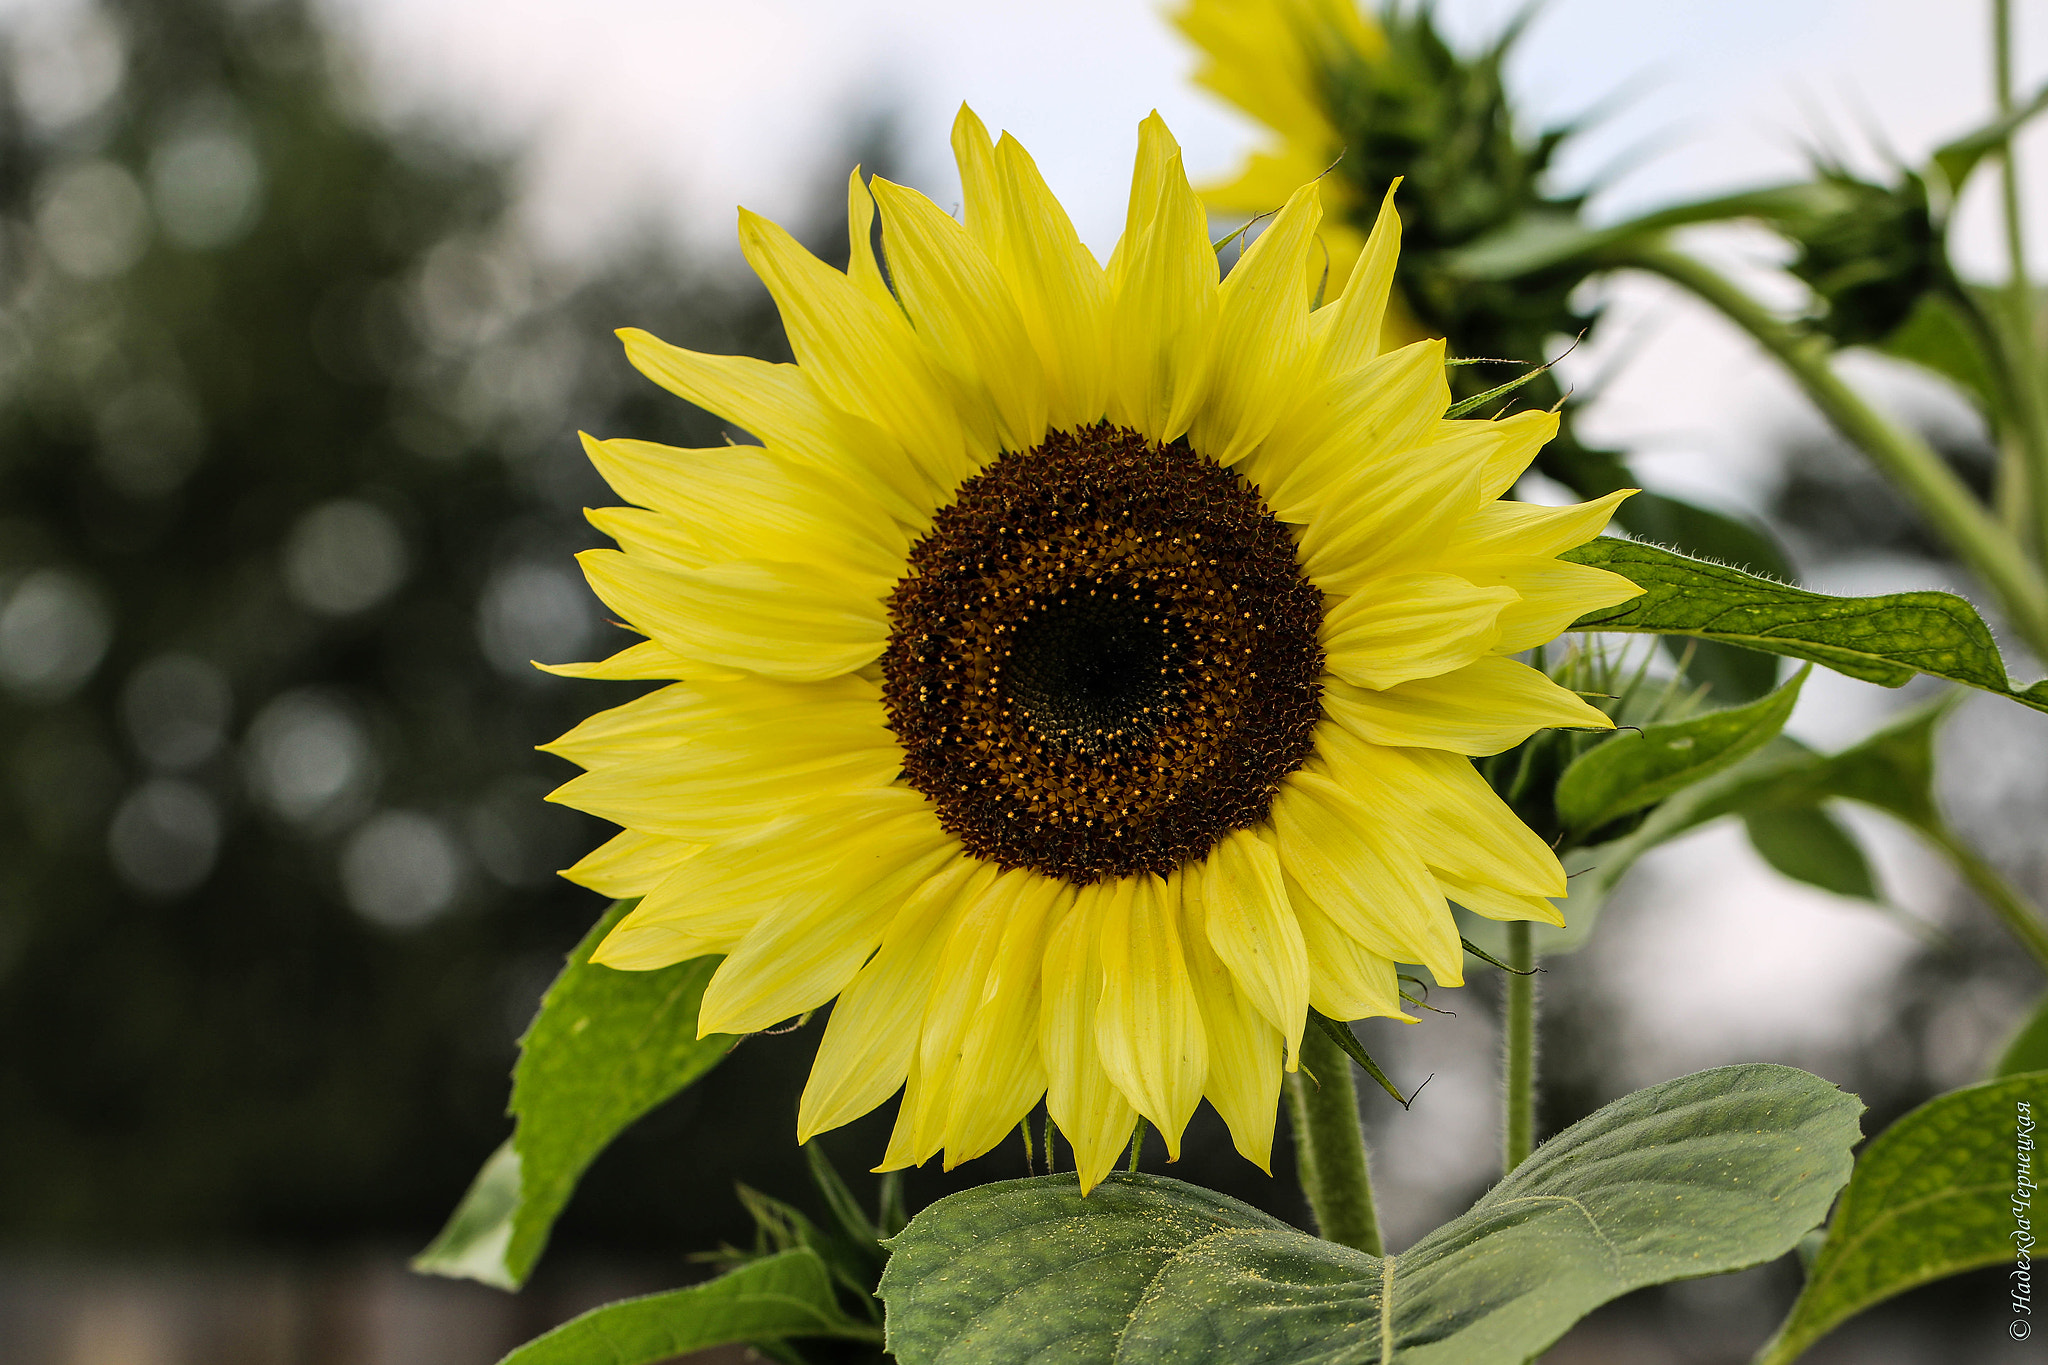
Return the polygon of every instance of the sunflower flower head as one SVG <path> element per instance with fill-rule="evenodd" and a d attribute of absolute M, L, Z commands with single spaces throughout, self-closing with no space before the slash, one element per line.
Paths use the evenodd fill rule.
<path fill-rule="evenodd" d="M 1090 1187 L 1110 1169 L 1142 1114 L 1177 1155 L 1188 1117 L 1206 1096 L 1247 1158 L 1268 1165 L 1282 1070 L 1294 1065 L 1307 1014 L 1404 1017 L 1396 964 L 1422 964 L 1444 985 L 1462 980 L 1450 900 L 1493 918 L 1556 921 L 1565 880 L 1552 851 L 1504 806 L 1471 765 L 1546 727 L 1608 727 L 1605 715 L 1512 656 L 1637 588 L 1555 556 L 1599 533 L 1620 495 L 1565 509 L 1499 501 L 1556 426 L 1551 414 L 1449 422 L 1441 342 L 1379 346 L 1400 224 L 1385 208 L 1342 295 L 1313 310 L 1308 267 L 1321 215 L 1316 184 L 1302 184 L 1225 279 L 1173 139 L 1155 114 L 1142 125 L 1125 231 L 1105 267 L 1085 247 L 1023 148 L 962 111 L 953 136 L 965 190 L 961 220 L 886 179 L 849 180 L 850 266 L 828 268 L 770 222 L 742 212 L 740 240 L 781 311 L 796 364 L 694 353 L 625 331 L 629 359 L 653 380 L 760 440 L 699 451 L 585 438 L 590 457 L 628 506 L 591 514 L 618 546 L 581 557 L 592 587 L 643 640 L 571 675 L 666 682 L 547 746 L 586 769 L 554 797 L 624 827 L 566 874 L 605 895 L 640 898 L 594 959 L 630 971 L 723 954 L 700 1008 L 702 1031 L 744 1033 L 832 1004 L 797 1120 L 803 1140 L 902 1095 L 883 1169 L 986 1152 L 1044 1099 Z M 870 243 L 878 214 L 887 276 Z"/>
<path fill-rule="evenodd" d="M 1522 20 L 1474 56 L 1458 52 L 1438 33 L 1431 5 L 1389 6 L 1376 20 L 1361 13 L 1357 0 L 1189 0 L 1173 20 L 1202 54 L 1195 80 L 1270 129 L 1275 138 L 1235 178 L 1203 189 L 1209 206 L 1230 215 L 1270 213 L 1303 180 L 1325 172 L 1330 218 L 1324 225 L 1330 290 L 1337 292 L 1390 184 L 1401 179 L 1407 246 L 1394 314 L 1406 335 L 1452 336 L 1468 355 L 1538 357 L 1551 333 L 1574 334 L 1592 323 L 1567 302 L 1584 269 L 1502 286 L 1474 280 L 1452 267 L 1452 253 L 1527 216 L 1566 220 L 1577 213 L 1585 195 L 1551 196 L 1543 185 L 1570 127 L 1525 136 L 1516 126 L 1502 72 Z"/>

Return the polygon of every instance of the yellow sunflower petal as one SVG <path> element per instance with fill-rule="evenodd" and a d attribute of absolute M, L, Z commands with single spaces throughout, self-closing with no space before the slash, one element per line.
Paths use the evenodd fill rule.
<path fill-rule="evenodd" d="M 595 593 L 635 629 L 659 640 L 686 658 L 790 680 L 821 680 L 847 673 L 879 657 L 887 638 L 887 622 L 880 595 L 888 585 L 796 564 L 727 563 L 689 571 L 655 569 L 617 551 L 591 550 L 577 556 Z"/>
<path fill-rule="evenodd" d="M 681 678 L 686 672 L 693 676 L 702 676 L 702 666 L 695 661 L 685 659 L 658 641 L 644 639 L 598 662 L 551 664 L 536 663 L 535 668 L 558 676 L 608 680 L 660 680 Z"/>
<path fill-rule="evenodd" d="M 1501 921 L 1536 921 L 1563 928 L 1566 921 L 1562 912 L 1546 897 L 1509 891 L 1487 883 L 1464 879 L 1439 869 L 1434 869 L 1441 890 L 1448 899 L 1480 916 Z"/>
<path fill-rule="evenodd" d="M 882 213 L 894 284 L 918 333 L 940 366 L 952 374 L 972 404 L 993 408 L 997 442 L 1003 449 L 1026 450 L 1042 441 L 1046 427 L 1046 399 L 1043 375 L 1012 296 L 987 254 L 961 225 L 922 195 L 877 176 L 872 185 Z"/>
<path fill-rule="evenodd" d="M 1213 376 L 1206 402 L 1188 430 L 1194 448 L 1222 464 L 1235 463 L 1261 442 L 1292 400 L 1303 379 L 1303 364 L 1309 345 L 1309 300 L 1303 284 L 1304 268 L 1321 213 L 1315 182 L 1298 188 L 1277 217 L 1244 254 L 1221 284 Z"/>
<path fill-rule="evenodd" d="M 1228 1127 L 1237 1150 L 1268 1174 L 1282 1073 L 1283 1036 L 1238 987 L 1233 973 L 1209 946 L 1201 901 L 1184 898 L 1188 919 L 1186 941 L 1187 961 L 1207 1043 L 1208 1069 L 1203 1091 Z"/>
<path fill-rule="evenodd" d="M 1552 727 L 1598 729 L 1614 728 L 1607 716 L 1534 669 L 1510 659 L 1491 656 L 1450 673 L 1373 693 L 1338 682 L 1326 687 L 1323 702 L 1326 715 L 1375 744 L 1445 750 L 1469 756 L 1487 756 L 1515 746 L 1537 730 Z"/>
<path fill-rule="evenodd" d="M 896 300 L 883 276 L 874 252 L 873 229 L 875 214 L 874 199 L 863 179 L 861 168 L 857 165 L 848 178 L 848 220 L 849 262 L 846 274 L 858 289 L 887 311 L 896 308 Z"/>
<path fill-rule="evenodd" d="M 1553 850 L 1520 820 L 1466 758 L 1437 749 L 1384 747 L 1357 737 L 1339 723 L 1326 720 L 1317 730 L 1318 760 L 1327 765 L 1333 778 L 1368 806 L 1400 824 L 1433 870 L 1467 882 L 1496 886 L 1506 893 L 1546 898 L 1566 895 L 1566 876 Z"/>
<path fill-rule="evenodd" d="M 1373 228 L 1339 299 L 1316 312 L 1312 321 L 1312 335 L 1317 347 L 1317 367 L 1320 373 L 1333 379 L 1350 375 L 1382 353 L 1382 335 L 1401 239 L 1401 221 L 1392 204 L 1400 182 L 1398 177 L 1387 190 Z"/>
<path fill-rule="evenodd" d="M 919 1043 L 921 1021 L 934 990 L 949 987 L 937 970 L 951 930 L 964 915 L 970 917 L 998 873 L 994 866 L 966 857 L 954 857 L 926 879 L 890 918 L 879 947 L 839 993 L 798 1108 L 799 1143 L 868 1113 L 903 1085 Z"/>
<path fill-rule="evenodd" d="M 919 530 L 927 523 L 942 489 L 901 444 L 872 422 L 827 404 L 801 368 L 792 364 L 772 364 L 748 357 L 703 354 L 670 345 L 641 330 L 628 328 L 618 333 L 634 366 L 659 385 L 744 429 L 765 443 L 835 477 L 857 481 L 907 525 Z"/>
<path fill-rule="evenodd" d="M 1280 858 L 1290 885 L 1298 885 L 1341 930 L 1375 954 L 1399 961 L 1418 962 L 1430 968 L 1441 984 L 1456 985 L 1462 982 L 1462 949 L 1453 919 L 1424 862 L 1405 837 L 1339 785 L 1310 771 L 1292 773 L 1273 802 L 1273 821 Z"/>
<path fill-rule="evenodd" d="M 1555 414 L 1527 412 L 1498 421 L 1445 424 L 1454 434 L 1405 456 L 1398 472 L 1363 466 L 1339 487 L 1301 535 L 1302 568 L 1326 591 L 1345 590 L 1371 574 L 1432 559 L 1451 530 L 1477 506 L 1498 496 L 1526 467 L 1542 444 L 1556 432 Z"/>
<path fill-rule="evenodd" d="M 994 144 L 983 121 L 964 102 L 956 114 L 950 138 L 963 188 L 961 221 L 968 232 L 992 257 L 998 260 L 1003 230 L 1000 181 Z"/>
<path fill-rule="evenodd" d="M 959 857 L 958 846 L 923 809 L 913 816 L 873 821 L 852 849 L 842 840 L 829 842 L 842 856 L 830 873 L 777 900 L 733 949 L 707 987 L 700 1008 L 700 1032 L 752 1033 L 822 1005 L 845 987 L 881 941 L 888 924 L 901 911 L 906 897 L 944 864 Z"/>
<path fill-rule="evenodd" d="M 1517 594 L 1518 599 L 1501 612 L 1498 651 L 1517 652 L 1550 641 L 1586 613 L 1625 602 L 1643 594 L 1643 589 L 1629 579 L 1599 568 L 1533 556 L 1502 556 L 1464 561 L 1457 572 L 1475 584 L 1504 586 Z"/>
<path fill-rule="evenodd" d="M 1349 683 L 1377 689 L 1458 669 L 1493 650 L 1500 639 L 1502 612 L 1520 601 L 1512 587 L 1478 587 L 1466 578 L 1446 573 L 1411 573 L 1372 578 L 1328 608 L 1322 626 L 1326 670 Z"/>
<path fill-rule="evenodd" d="M 1431 431 L 1451 399 L 1443 365 L 1443 342 L 1429 339 L 1383 355 L 1341 383 L 1326 383 L 1305 395 L 1273 429 L 1263 446 L 1243 466 L 1276 514 L 1286 521 L 1308 522 L 1326 505 L 1350 494 L 1362 477 L 1393 478 L 1414 462 L 1411 452 Z"/>
<path fill-rule="evenodd" d="M 1049 425 L 1062 431 L 1099 420 L 1106 413 L 1108 389 L 1107 344 L 1108 277 L 1081 241 L 1066 212 L 1047 187 L 1035 163 L 1014 139 L 1005 134 L 995 150 L 1001 177 L 1002 247 L 999 263 L 1013 291 L 1045 374 Z"/>
<path fill-rule="evenodd" d="M 946 1122 L 946 1168 L 989 1151 L 1019 1125 L 1046 1091 L 1048 1075 L 1039 1044 L 1042 963 L 1048 927 L 1062 918 L 1074 897 L 1073 888 L 1050 878 L 1038 878 L 1033 894 L 1020 895 L 988 973 L 979 1006 L 971 1014 L 960 1047 L 956 1078 Z"/>
<path fill-rule="evenodd" d="M 1183 883 L 1183 899 L 1199 903 L 1208 948 L 1230 971 L 1240 993 L 1281 1033 L 1290 1069 L 1296 1064 L 1308 1005 L 1310 966 L 1299 925 L 1288 900 L 1277 852 L 1268 838 L 1249 830 L 1237 830 L 1221 839 Z"/>
<path fill-rule="evenodd" d="M 1557 507 L 1510 501 L 1495 501 L 1482 506 L 1454 531 L 1445 545 L 1442 560 L 1447 566 L 1464 559 L 1504 555 L 1551 557 L 1596 538 L 1607 526 L 1617 505 L 1640 490 L 1622 489 L 1586 503 Z"/>
<path fill-rule="evenodd" d="M 935 371 L 903 314 L 870 297 L 848 278 L 820 262 L 776 224 L 742 210 L 740 232 L 743 253 L 776 302 L 792 349 L 803 371 L 828 403 L 871 420 L 898 439 L 939 487 L 953 487 L 991 452 L 968 452 L 969 433 L 961 423 L 947 385 Z"/>
<path fill-rule="evenodd" d="M 592 462 L 616 493 L 639 507 L 588 512 L 591 522 L 631 551 L 643 545 L 653 554 L 670 554 L 684 568 L 739 559 L 776 560 L 845 569 L 860 577 L 888 581 L 899 574 L 911 539 L 907 530 L 856 482 L 828 482 L 761 447 L 727 446 L 692 451 L 628 439 L 597 440 L 586 435 L 582 440 Z"/>
<path fill-rule="evenodd" d="M 1119 880 L 1119 891 L 1102 915 L 1101 947 L 1104 987 L 1097 1022 L 1097 1044 L 1105 1070 L 1138 1112 L 1150 1120 L 1166 1140 L 1170 1160 L 1178 1160 L 1181 1135 L 1201 1096 L 1208 1065 L 1205 1037 L 1183 950 L 1177 887 L 1149 873 Z"/>
<path fill-rule="evenodd" d="M 704 846 L 631 829 L 624 830 L 561 873 L 564 878 L 613 899 L 641 898 L 665 880 L 682 862 L 702 851 Z"/>
<path fill-rule="evenodd" d="M 1109 412 L 1115 420 L 1160 443 L 1183 435 L 1202 401 L 1209 382 L 1217 317 L 1218 264 L 1207 235 L 1206 217 L 1182 170 L 1180 150 L 1155 112 L 1141 126 L 1139 155 L 1125 234 L 1113 254 L 1109 272 Z"/>
<path fill-rule="evenodd" d="M 919 1029 L 919 1060 L 926 1087 L 914 1114 L 914 1145 L 920 1162 L 951 1142 L 949 1119 L 956 1099 L 966 1094 L 980 1101 L 983 1078 L 960 1068 L 963 1041 L 988 993 L 990 978 L 1010 920 L 1019 914 L 1026 899 L 1038 899 L 1046 880 L 1020 868 L 996 875 L 994 864 L 986 864 L 992 875 L 989 884 L 962 895 L 960 913 L 942 932 L 938 962 Z"/>
<path fill-rule="evenodd" d="M 791 814 L 753 839 L 722 841 L 683 863 L 614 928 L 593 954 L 593 962 L 626 970 L 645 970 L 732 947 L 767 916 L 795 904 L 858 902 L 869 874 L 891 886 L 891 871 L 942 844 L 945 836 L 915 794 L 895 789 L 840 797 Z M 840 837 L 850 829 L 876 841 L 872 864 L 850 857 Z"/>
<path fill-rule="evenodd" d="M 1290 880 L 1288 890 L 1311 963 L 1310 1006 L 1331 1019 L 1350 1020 L 1372 1017 L 1389 1017 L 1415 1022 L 1403 1009 L 1396 964 L 1364 947 L 1316 904 L 1311 895 Z"/>
<path fill-rule="evenodd" d="M 1040 1052 L 1047 1068 L 1047 1112 L 1073 1148 L 1081 1187 L 1084 1195 L 1112 1170 L 1128 1143 L 1138 1115 L 1105 1069 L 1098 1048 L 1098 1010 L 1105 988 L 1099 941 L 1106 903 L 1117 895 L 1117 883 L 1097 883 L 1079 888 L 1073 904 L 1050 932 L 1045 955 L 1040 1021 Z"/>

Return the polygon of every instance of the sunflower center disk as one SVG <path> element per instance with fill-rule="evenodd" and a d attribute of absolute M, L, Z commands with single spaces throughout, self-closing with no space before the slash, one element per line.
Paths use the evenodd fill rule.
<path fill-rule="evenodd" d="M 889 721 L 905 751 L 905 778 L 935 803 L 941 823 L 978 857 L 1079 883 L 1145 871 L 1163 873 L 1204 853 L 1228 832 L 1262 822 L 1281 780 L 1308 758 L 1320 709 L 1320 595 L 1300 573 L 1292 538 L 1243 479 L 1180 446 L 1152 447 L 1138 433 L 1101 423 L 1001 457 L 965 484 L 910 553 L 910 570 L 890 596 L 892 635 L 883 661 Z"/>

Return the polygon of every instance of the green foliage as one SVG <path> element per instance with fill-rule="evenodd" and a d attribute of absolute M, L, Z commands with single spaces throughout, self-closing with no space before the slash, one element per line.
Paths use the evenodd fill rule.
<path fill-rule="evenodd" d="M 1852 677 L 1896 688 L 1920 672 L 2002 695 L 2038 710 L 2048 711 L 2048 681 L 2021 688 L 2012 684 L 1988 626 L 1970 603 L 1952 594 L 1924 591 L 1855 598 L 1833 597 L 1777 583 L 1722 565 L 1693 559 L 1653 546 L 1603 536 L 1559 557 L 1616 571 L 1645 588 L 1645 594 L 1621 606 L 1592 613 L 1576 622 L 1572 629 L 1686 635 L 1821 663 Z"/>
<path fill-rule="evenodd" d="M 414 1268 L 514 1289 L 527 1278 L 585 1168 L 628 1125 L 707 1072 L 737 1041 L 726 1034 L 697 1038 L 697 1007 L 719 959 L 699 958 L 650 972 L 620 971 L 590 964 L 590 953 L 636 902 L 617 902 L 574 949 L 521 1042 L 510 1108 L 517 1121 L 512 1139 L 488 1161 L 441 1235 L 415 1259 Z"/>
<path fill-rule="evenodd" d="M 2044 996 L 2009 1040 L 1990 1072 L 1990 1080 L 2035 1071 L 2048 1071 L 2048 996 Z"/>
<path fill-rule="evenodd" d="M 1931 163 L 1945 181 L 1952 197 L 1958 195 L 1971 174 L 1984 157 L 2004 148 L 2014 133 L 2048 108 L 2048 85 L 2044 87 L 2031 98 L 2016 104 L 2011 111 L 1967 134 L 1944 145 L 1935 152 Z"/>
<path fill-rule="evenodd" d="M 1746 832 L 1753 847 L 1768 864 L 1784 876 L 1842 896 L 1875 901 L 1881 900 L 1875 877 L 1859 843 L 1824 807 L 1816 805 L 1743 813 Z"/>
<path fill-rule="evenodd" d="M 1956 300 L 1946 293 L 1924 293 L 1904 322 L 1881 342 L 1880 349 L 1897 358 L 1907 360 L 1951 381 L 1987 415 L 1997 412 L 1999 401 L 1994 380 L 1982 341 Z"/>
<path fill-rule="evenodd" d="M 1615 737 L 1585 752 L 1566 769 L 1556 786 L 1556 807 L 1568 829 L 1586 843 L 1586 837 L 1623 817 L 1668 799 L 1682 790 L 1729 768 L 1779 734 L 1794 707 L 1811 666 L 1784 686 L 1758 702 L 1673 723 L 1653 725 Z"/>
<path fill-rule="evenodd" d="M 746 1343 L 773 1348 L 788 1338 L 823 1337 L 872 1342 L 880 1338 L 879 1328 L 847 1318 L 839 1309 L 825 1264 L 811 1250 L 799 1248 L 747 1264 L 704 1284 L 613 1303 L 589 1311 L 512 1352 L 500 1365 L 653 1365 L 679 1355 L 719 1345 Z"/>
<path fill-rule="evenodd" d="M 1058 1356 L 1071 1362 L 1148 1361 L 1378 1362 L 1382 1365 L 1491 1365 L 1534 1357 L 1591 1309 L 1639 1286 L 1735 1270 L 1785 1253 L 1819 1220 L 1849 1172 L 1860 1104 L 1824 1081 L 1786 1067 L 1755 1064 L 1707 1071 L 1629 1095 L 1555 1137 L 1465 1213 L 1398 1256 L 1377 1258 L 1305 1235 L 1235 1201 L 1164 1177 L 1114 1175 L 1084 1200 L 1071 1176 L 988 1184 L 927 1207 L 896 1240 L 881 1291 L 889 1306 L 888 1345 L 904 1364 L 983 1365 Z"/>
<path fill-rule="evenodd" d="M 2031 1072 L 1944 1094 L 1906 1115 L 1870 1143 L 1859 1159 L 1800 1295 L 1785 1323 L 1757 1358 L 1759 1365 L 1785 1365 L 1852 1315 L 1919 1284 L 2031 1253 L 2031 1186 L 2015 1187 L 2020 1176 L 2033 1181 L 2035 1113 L 2048 1112 L 2048 1072 Z"/>

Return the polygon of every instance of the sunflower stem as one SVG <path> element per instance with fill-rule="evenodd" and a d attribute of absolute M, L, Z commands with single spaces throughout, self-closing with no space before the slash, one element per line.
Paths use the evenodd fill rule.
<path fill-rule="evenodd" d="M 1338 1044 L 1313 1027 L 1302 1037 L 1300 1069 L 1285 1076 L 1296 1147 L 1298 1177 L 1322 1238 L 1377 1256 L 1383 1252 L 1351 1062 Z"/>
<path fill-rule="evenodd" d="M 1921 513 L 1951 549 L 1993 591 L 2015 629 L 2037 653 L 2048 652 L 2048 580 L 2028 557 L 2018 539 L 1977 500 L 1963 481 L 1923 438 L 1875 410 L 1832 369 L 1833 350 L 1824 337 L 1782 320 L 1714 269 L 1682 252 L 1657 244 L 1640 244 L 1614 256 L 1609 264 L 1653 272 L 1688 290 L 1745 331 L 1774 356 L 1842 435 L 1859 447 Z"/>
<path fill-rule="evenodd" d="M 1503 1080 L 1504 1132 L 1503 1175 L 1511 1174 L 1529 1156 L 1534 1146 L 1536 1045 L 1536 993 L 1535 956 L 1531 924 L 1523 920 L 1507 923 L 1507 961 L 1512 970 L 1503 974 L 1505 994 L 1505 1023 Z"/>

